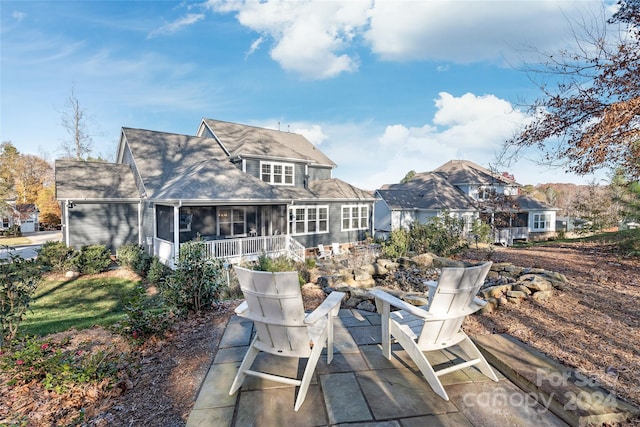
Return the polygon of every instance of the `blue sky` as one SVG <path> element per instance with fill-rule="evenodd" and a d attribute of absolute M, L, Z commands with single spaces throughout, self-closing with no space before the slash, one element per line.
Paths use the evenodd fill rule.
<path fill-rule="evenodd" d="M 401 180 L 409 170 L 429 171 L 452 159 L 467 159 L 486 167 L 497 165 L 495 157 L 503 141 L 528 119 L 520 106 L 540 94 L 521 67 L 535 60 L 534 50 L 555 51 L 572 43 L 571 26 L 607 10 L 602 2 L 553 0 L 517 1 L 284 1 L 250 2 L 212 0 L 207 2 L 141 1 L 0 1 L 1 73 L 0 140 L 12 142 L 20 152 L 40 155 L 52 160 L 61 156 L 60 143 L 69 136 L 59 122 L 72 89 L 89 118 L 94 153 L 113 160 L 121 126 L 193 135 L 203 117 L 301 133 L 338 164 L 333 176 L 368 190 Z M 520 184 L 556 182 L 588 183 L 605 175 L 580 177 L 535 165 L 536 151 L 523 154 L 516 163 L 497 167 L 512 173 Z"/>

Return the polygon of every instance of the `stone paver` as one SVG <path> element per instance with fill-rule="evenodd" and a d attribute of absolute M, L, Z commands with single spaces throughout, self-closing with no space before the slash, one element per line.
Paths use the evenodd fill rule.
<path fill-rule="evenodd" d="M 492 382 L 473 367 L 443 375 L 441 379 L 450 397 L 447 402 L 435 394 L 404 350 L 395 343 L 392 347 L 392 360 L 382 357 L 380 342 L 380 318 L 377 314 L 343 309 L 336 320 L 334 360 L 331 364 L 326 364 L 326 349 L 320 360 L 304 403 L 297 413 L 292 408 L 299 388 L 271 381 L 248 376 L 240 390 L 231 397 L 227 393 L 252 336 L 252 324 L 234 316 L 228 324 L 209 372 L 202 386 L 186 426 L 301 426 L 398 427 L 435 426 L 450 427 L 516 425 L 521 427 L 554 426 L 566 426 L 565 422 L 554 414 L 545 404 L 498 372 L 499 383 Z M 255 363 L 258 368 L 268 367 L 271 373 L 301 377 L 307 359 L 284 358 L 260 353 Z M 444 366 L 459 357 L 458 350 L 428 353 L 431 364 Z"/>

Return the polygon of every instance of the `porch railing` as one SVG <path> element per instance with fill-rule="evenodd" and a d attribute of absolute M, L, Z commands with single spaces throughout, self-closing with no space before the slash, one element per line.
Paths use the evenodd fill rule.
<path fill-rule="evenodd" d="M 529 234 L 528 227 L 512 227 L 508 228 L 500 229 L 495 230 L 494 235 L 494 242 L 502 244 L 504 246 L 511 246 L 514 240 L 528 240 Z"/>
<path fill-rule="evenodd" d="M 239 238 L 235 239 L 231 238 L 198 242 L 204 246 L 207 257 L 222 259 L 233 264 L 243 261 L 256 259 L 263 253 L 269 256 L 276 256 L 287 255 L 299 261 L 304 261 L 305 257 L 305 247 L 294 239 L 287 235 L 278 235 L 274 236 L 264 236 Z M 158 239 L 155 239 L 155 254 L 167 265 L 173 266 L 173 260 L 171 256 L 173 249 L 173 243 Z"/>

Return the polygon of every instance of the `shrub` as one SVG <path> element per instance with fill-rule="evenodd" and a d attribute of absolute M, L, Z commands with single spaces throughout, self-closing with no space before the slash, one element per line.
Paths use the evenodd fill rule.
<path fill-rule="evenodd" d="M 8 259 L 0 260 L 0 348 L 4 346 L 5 342 L 10 342 L 17 334 L 18 327 L 24 316 L 28 308 L 34 293 L 42 279 L 40 266 L 35 260 L 26 260 L 18 255 L 10 255 Z"/>
<path fill-rule="evenodd" d="M 404 229 L 400 228 L 391 232 L 388 239 L 382 243 L 381 251 L 383 256 L 388 258 L 395 259 L 406 255 L 408 251 L 409 247 L 409 233 Z"/>
<path fill-rule="evenodd" d="M 180 245 L 180 253 L 174 271 L 163 281 L 159 285 L 161 293 L 167 303 L 179 312 L 199 311 L 211 308 L 214 302 L 218 300 L 226 285 L 226 277 L 223 273 L 222 261 L 208 258 L 204 245 L 198 242 L 188 242 Z"/>
<path fill-rule="evenodd" d="M 150 260 L 150 264 L 146 276 L 148 283 L 158 285 L 168 276 L 172 273 L 171 269 L 160 261 L 160 260 L 157 256 L 153 256 Z"/>
<path fill-rule="evenodd" d="M 446 211 L 441 215 L 430 218 L 426 225 L 429 238 L 429 249 L 439 256 L 448 257 L 460 252 L 468 247 L 467 242 L 462 239 L 464 224 L 463 220 L 455 217 L 450 216 Z"/>
<path fill-rule="evenodd" d="M 90 245 L 82 248 L 80 252 L 75 255 L 72 259 L 72 263 L 77 272 L 84 274 L 97 274 L 106 271 L 112 263 L 110 251 L 103 245 Z"/>
<path fill-rule="evenodd" d="M 129 300 L 125 302 L 124 307 L 126 314 L 125 319 L 118 323 L 115 328 L 117 332 L 131 339 L 137 343 L 141 343 L 150 337 L 155 336 L 162 336 L 167 329 L 172 325 L 172 319 L 167 311 L 161 310 L 151 310 L 145 307 L 146 291 L 143 286 L 139 286 Z"/>
<path fill-rule="evenodd" d="M 118 248 L 116 252 L 116 257 L 119 264 L 130 269 L 143 276 L 146 276 L 151 262 L 151 257 L 148 255 L 143 246 L 132 243 L 128 243 Z"/>
<path fill-rule="evenodd" d="M 261 271 L 275 272 L 298 271 L 298 279 L 301 286 L 308 282 L 310 279 L 310 273 L 307 264 L 299 266 L 295 261 L 285 256 L 279 256 L 274 258 L 270 257 L 265 254 L 260 254 L 257 264 L 253 268 L 254 270 Z"/>
<path fill-rule="evenodd" d="M 38 251 L 37 259 L 40 264 L 54 272 L 62 273 L 73 267 L 71 261 L 74 256 L 75 249 L 69 247 L 63 242 L 57 242 L 51 241 L 43 244 L 42 247 Z"/>
<path fill-rule="evenodd" d="M 490 225 L 480 220 L 476 220 L 473 224 L 472 229 L 472 235 L 477 236 L 477 243 L 491 243 L 491 237 L 492 231 Z"/>

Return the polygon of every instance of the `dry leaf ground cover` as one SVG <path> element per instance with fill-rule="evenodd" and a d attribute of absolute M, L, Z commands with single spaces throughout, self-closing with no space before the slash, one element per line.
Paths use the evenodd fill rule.
<path fill-rule="evenodd" d="M 470 333 L 508 333 L 561 362 L 574 367 L 632 403 L 640 406 L 640 334 L 638 329 L 640 318 L 640 260 L 619 258 L 605 246 L 582 243 L 524 248 L 499 248 L 491 255 L 493 262 L 510 262 L 518 266 L 543 268 L 565 274 L 570 282 L 551 299 L 541 302 L 528 301 L 503 306 L 495 313 L 472 316 L 465 326 Z M 75 425 L 96 426 L 184 426 L 214 355 L 228 319 L 238 301 L 229 301 L 210 312 L 178 321 L 164 339 L 147 341 L 142 347 L 131 348 L 129 343 L 101 328 L 68 332 L 77 343 L 93 342 L 96 347 L 106 346 L 132 354 L 115 388 L 98 385 L 79 387 L 61 396 L 34 383 L 19 387 L 9 387 L 7 375 L 0 373 L 0 425 L 5 425 L 52 426 Z M 322 297 L 314 287 L 303 287 L 307 307 L 313 307 Z M 487 254 L 470 251 L 465 258 L 486 258 Z M 630 424 L 640 425 L 636 420 Z"/>
<path fill-rule="evenodd" d="M 518 304 L 510 303 L 502 306 L 494 313 L 471 317 L 467 328 L 476 333 L 507 333 L 565 364 L 573 367 L 636 406 L 640 406 L 640 261 L 636 258 L 624 258 L 615 254 L 610 247 L 589 243 L 577 243 L 519 248 L 499 248 L 492 258 L 494 262 L 510 262 L 518 266 L 540 268 L 562 273 L 569 279 L 563 290 L 556 290 L 553 298 L 540 302 L 528 300 Z M 636 419 L 633 425 L 640 425 Z"/>

